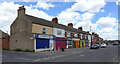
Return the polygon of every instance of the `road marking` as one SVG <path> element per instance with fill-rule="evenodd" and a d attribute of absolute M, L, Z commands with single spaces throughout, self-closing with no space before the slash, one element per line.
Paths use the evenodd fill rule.
<path fill-rule="evenodd" d="M 17 59 L 27 60 L 31 60 L 32 59 L 27 59 L 19 57 L 14 57 Z"/>
<path fill-rule="evenodd" d="M 91 51 L 97 51 L 95 50 L 88 50 Z"/>
<path fill-rule="evenodd" d="M 56 57 L 51 57 L 52 59 Z"/>
<path fill-rule="evenodd" d="M 79 56 L 83 56 L 85 55 L 81 55 Z"/>
<path fill-rule="evenodd" d="M 45 60 L 57 58 L 64 56 L 62 55 L 60 56 L 49 57 L 40 59 L 33 60 L 36 61 Z"/>
<path fill-rule="evenodd" d="M 36 61 L 40 61 L 42 59 L 36 59 L 38 60 L 33 60 Z"/>
<path fill-rule="evenodd" d="M 51 58 L 49 58 L 42 58 L 46 60 L 49 59 Z"/>

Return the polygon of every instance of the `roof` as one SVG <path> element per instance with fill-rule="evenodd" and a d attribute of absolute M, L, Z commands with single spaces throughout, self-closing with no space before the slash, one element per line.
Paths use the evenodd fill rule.
<path fill-rule="evenodd" d="M 84 31 L 82 31 L 78 29 L 67 26 L 57 23 L 55 23 L 51 21 L 40 18 L 35 17 L 30 15 L 25 14 L 28 19 L 29 19 L 34 23 L 45 25 L 52 27 L 63 29 L 65 30 L 74 32 L 78 33 L 91 34 Z"/>
<path fill-rule="evenodd" d="M 0 29 L 0 33 L 3 33 L 1 34 L 0 34 L 0 38 L 5 38 L 9 36 L 9 35 L 1 30 Z"/>

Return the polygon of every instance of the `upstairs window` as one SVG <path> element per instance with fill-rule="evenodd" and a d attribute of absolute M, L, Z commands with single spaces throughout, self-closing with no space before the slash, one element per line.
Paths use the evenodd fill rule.
<path fill-rule="evenodd" d="M 61 35 L 61 31 L 59 30 L 57 30 L 57 35 Z"/>
<path fill-rule="evenodd" d="M 83 35 L 84 34 L 81 34 L 81 40 Z"/>
<path fill-rule="evenodd" d="M 67 37 L 71 37 L 70 32 L 67 32 Z"/>
<path fill-rule="evenodd" d="M 86 36 L 85 34 L 85 39 L 87 39 Z"/>
<path fill-rule="evenodd" d="M 42 34 L 46 34 L 46 28 L 43 28 L 42 30 Z"/>
<path fill-rule="evenodd" d="M 77 37 L 77 34 L 74 34 L 74 37 Z"/>
<path fill-rule="evenodd" d="M 92 39 L 94 39 L 94 36 L 92 34 Z"/>

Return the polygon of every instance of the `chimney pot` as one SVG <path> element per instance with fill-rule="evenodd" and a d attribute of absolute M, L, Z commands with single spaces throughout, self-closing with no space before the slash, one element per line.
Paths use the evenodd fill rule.
<path fill-rule="evenodd" d="M 73 24 L 72 23 L 68 23 L 68 26 L 73 28 Z"/>
<path fill-rule="evenodd" d="M 77 28 L 82 31 L 82 27 Z"/>
<path fill-rule="evenodd" d="M 52 22 L 58 23 L 58 21 L 57 17 L 56 17 L 52 19 Z"/>

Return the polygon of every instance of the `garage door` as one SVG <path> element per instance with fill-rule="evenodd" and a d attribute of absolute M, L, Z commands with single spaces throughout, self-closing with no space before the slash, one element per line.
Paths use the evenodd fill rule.
<path fill-rule="evenodd" d="M 49 39 L 36 39 L 36 49 L 49 48 Z"/>

